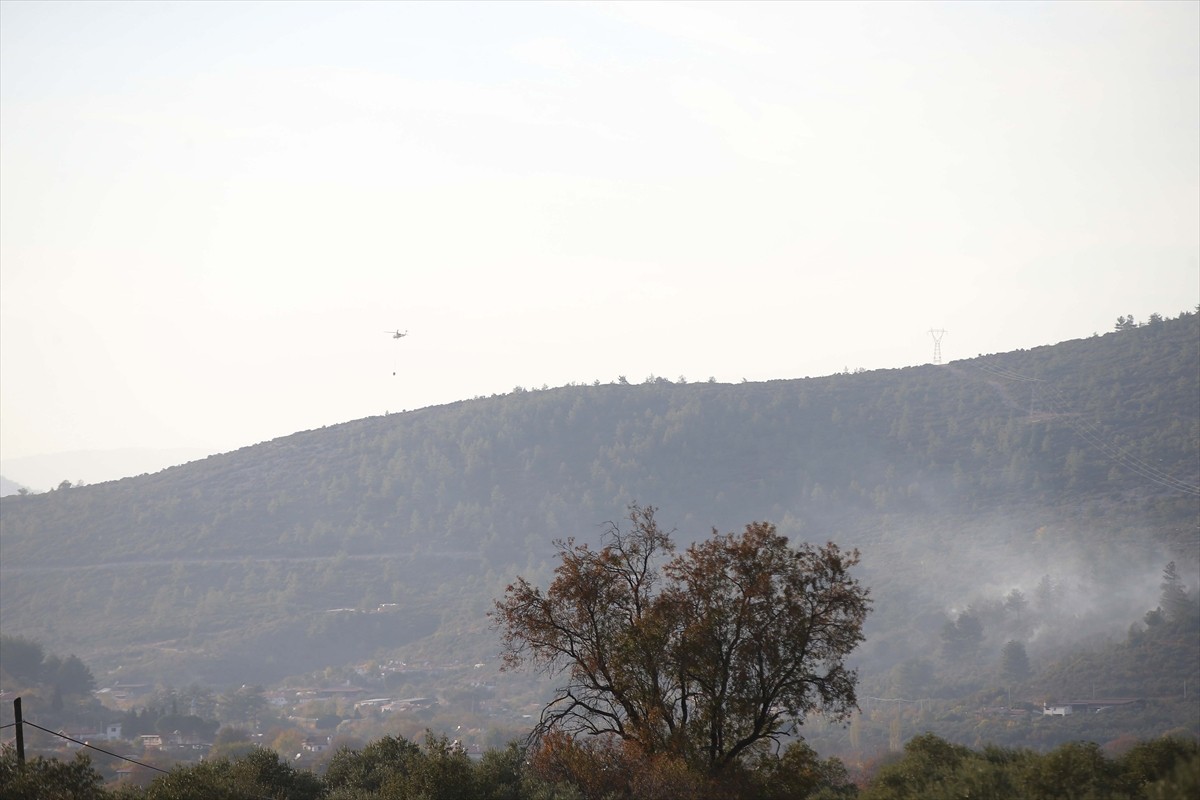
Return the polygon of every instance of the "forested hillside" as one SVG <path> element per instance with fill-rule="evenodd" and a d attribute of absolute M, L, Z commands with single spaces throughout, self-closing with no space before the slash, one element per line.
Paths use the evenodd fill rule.
<path fill-rule="evenodd" d="M 919 654 L 971 603 L 981 609 L 1017 590 L 1033 601 L 1039 586 L 1049 586 L 1058 622 L 1043 618 L 1041 631 L 1123 631 L 1157 602 L 1159 574 L 1167 560 L 1177 560 L 1186 585 L 1195 584 L 1200 463 L 1200 315 L 1185 316 L 1053 346 L 921 367 L 735 385 L 650 379 L 514 392 L 307 431 L 149 475 L 1 500 L 0 624 L 6 634 L 34 637 L 53 650 L 78 653 L 102 676 L 114 669 L 152 680 L 263 681 L 406 647 L 471 660 L 494 659 L 497 646 L 485 613 L 515 575 L 545 576 L 557 537 L 593 539 L 633 501 L 654 505 L 681 542 L 756 520 L 772 521 L 790 538 L 834 541 L 863 550 L 863 578 L 877 600 L 860 663 L 878 675 Z M 1019 628 L 1004 619 L 986 628 L 982 640 L 994 655 Z M 1025 631 L 1033 659 L 1048 640 Z"/>

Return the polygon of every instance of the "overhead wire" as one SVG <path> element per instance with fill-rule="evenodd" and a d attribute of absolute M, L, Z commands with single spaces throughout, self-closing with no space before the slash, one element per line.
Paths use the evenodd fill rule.
<path fill-rule="evenodd" d="M 95 750 L 125 761 L 153 770 L 169 775 L 169 771 L 153 765 L 142 762 L 127 756 L 123 756 L 83 741 L 79 740 L 56 731 L 51 730 L 36 724 L 27 719 L 23 719 L 23 724 L 91 749 Z"/>
<path fill-rule="evenodd" d="M 170 775 L 172 771 L 134 759 L 128 756 L 124 756 L 66 735 L 60 732 L 54 731 L 36 724 L 27 719 L 23 719 L 21 723 L 58 737 L 75 743 L 87 748 L 101 752 L 121 760 L 165 774 Z M 244 795 L 259 800 L 277 800 L 275 798 L 264 795 Z M 16 726 L 15 722 L 1 727 Z"/>
<path fill-rule="evenodd" d="M 1042 396 L 1053 408 L 1057 415 L 1085 441 L 1100 450 L 1112 460 L 1136 474 L 1170 490 L 1196 495 L 1200 495 L 1200 488 L 1183 481 L 1150 465 L 1109 442 L 1101 429 L 1085 420 L 1077 418 L 1077 414 L 1070 409 L 1067 399 L 1060 391 L 1040 380 L 1022 377 L 1009 379 L 1045 384 L 1047 393 Z"/>
<path fill-rule="evenodd" d="M 1190 484 L 1162 471 L 1111 443 L 1101 429 L 1078 416 L 1070 407 L 1068 398 L 1059 390 L 1044 380 L 1027 376 L 1015 371 L 988 364 L 976 364 L 977 368 L 986 374 L 1009 381 L 1039 384 L 1047 390 L 1042 395 L 1054 409 L 1062 420 L 1086 442 L 1100 450 L 1111 459 L 1138 475 L 1168 490 L 1200 496 L 1200 486 Z"/>
<path fill-rule="evenodd" d="M 1129 454 L 1105 440 L 1103 433 L 1095 426 L 1084 420 L 1077 420 L 1067 416 L 1065 420 L 1082 438 L 1105 452 L 1111 458 L 1132 471 L 1166 488 L 1200 496 L 1200 487 L 1196 487 L 1176 478 Z M 1057 391 L 1050 386 L 1051 402 L 1065 403 L 1065 398 Z M 1070 413 L 1064 410 L 1060 413 Z"/>

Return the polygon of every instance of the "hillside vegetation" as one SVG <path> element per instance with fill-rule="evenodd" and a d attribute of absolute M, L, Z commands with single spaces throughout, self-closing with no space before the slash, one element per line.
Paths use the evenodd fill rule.
<path fill-rule="evenodd" d="M 1124 630 L 1157 603 L 1162 565 L 1177 560 L 1186 585 L 1195 584 L 1200 473 L 1200 315 L 1187 315 L 1087 339 L 933 366 L 734 385 L 657 380 L 514 392 L 307 431 L 141 477 L 0 500 L 0 625 L 8 635 L 35 637 L 49 648 L 83 656 L 96 672 L 178 683 L 265 681 L 404 649 L 444 661 L 494 661 L 498 646 L 485 614 L 517 573 L 536 581 L 548 575 L 556 538 L 597 539 L 603 522 L 620 518 L 630 502 L 652 503 L 680 542 L 765 519 L 794 539 L 858 547 L 876 605 L 859 658 L 865 675 L 880 675 L 939 646 L 941 630 L 971 606 L 986 622 L 972 659 L 996 658 L 1009 638 L 1025 642 L 1035 663 L 1060 636 Z M 1045 581 L 1055 606 L 1027 626 L 986 611 L 1016 588 L 1032 601 Z"/>

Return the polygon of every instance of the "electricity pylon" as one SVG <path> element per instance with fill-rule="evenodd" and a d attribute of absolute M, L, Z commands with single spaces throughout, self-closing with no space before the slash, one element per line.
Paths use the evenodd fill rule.
<path fill-rule="evenodd" d="M 947 331 L 940 329 L 936 330 L 932 329 L 929 332 L 933 338 L 934 344 L 934 351 L 933 362 L 936 366 L 942 364 L 941 347 L 941 339 Z"/>

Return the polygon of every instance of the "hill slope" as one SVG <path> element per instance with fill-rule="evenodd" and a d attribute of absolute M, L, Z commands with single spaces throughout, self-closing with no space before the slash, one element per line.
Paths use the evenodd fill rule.
<path fill-rule="evenodd" d="M 1086 587 L 1132 587 L 1111 597 L 1143 611 L 1156 591 L 1153 576 L 1173 557 L 1194 574 L 1200 455 L 1200 317 L 1194 314 L 1145 327 L 1041 348 L 925 367 L 762 383 L 573 386 L 480 399 L 304 432 L 149 475 L 0 501 L 0 624 L 6 634 L 34 636 L 53 650 L 78 653 L 103 670 L 117 666 L 179 682 L 265 680 L 436 637 L 441 646 L 469 658 L 485 658 L 496 649 L 484 613 L 514 574 L 546 575 L 554 538 L 597 539 L 602 522 L 619 518 L 630 501 L 654 504 L 683 541 L 765 518 L 789 536 L 861 547 L 866 579 L 879 601 L 863 660 L 884 667 L 909 654 L 912 630 L 981 592 L 1033 587 L 1043 574 Z"/>

